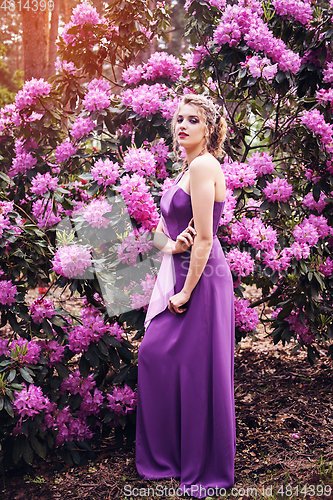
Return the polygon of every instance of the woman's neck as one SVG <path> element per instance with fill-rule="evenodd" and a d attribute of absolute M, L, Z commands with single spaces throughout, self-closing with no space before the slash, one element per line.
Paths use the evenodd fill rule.
<path fill-rule="evenodd" d="M 186 155 L 186 159 L 188 166 L 189 166 L 192 161 L 197 157 L 202 155 L 206 153 L 207 151 L 206 146 L 202 147 L 202 145 L 200 145 L 200 146 L 194 149 L 189 151 L 185 149 Z"/>

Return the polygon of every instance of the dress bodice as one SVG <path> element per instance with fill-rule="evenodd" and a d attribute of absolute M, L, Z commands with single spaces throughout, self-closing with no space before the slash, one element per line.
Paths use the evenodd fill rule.
<path fill-rule="evenodd" d="M 176 240 L 177 236 L 187 227 L 189 222 L 193 216 L 191 201 L 191 196 L 175 182 L 175 184 L 168 189 L 163 195 L 160 202 L 161 214 L 168 229 L 171 239 Z M 213 236 L 215 236 L 217 232 L 220 219 L 222 215 L 225 204 L 225 201 L 214 201 L 213 214 Z M 179 181 L 182 174 L 177 180 Z"/>

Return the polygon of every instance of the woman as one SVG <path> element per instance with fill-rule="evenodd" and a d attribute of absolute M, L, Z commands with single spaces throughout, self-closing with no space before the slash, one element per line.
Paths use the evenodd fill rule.
<path fill-rule="evenodd" d="M 154 303 L 153 313 L 148 309 L 147 316 L 150 321 L 139 350 L 138 361 L 138 392 L 136 454 L 136 465 L 140 476 L 149 479 L 180 477 L 180 491 L 201 498 L 212 494 L 212 489 L 230 488 L 234 483 L 234 458 L 236 445 L 233 378 L 234 356 L 234 298 L 232 277 L 216 233 L 225 202 L 225 180 L 219 163 L 215 157 L 220 154 L 226 131 L 226 123 L 209 98 L 192 94 L 184 96 L 172 121 L 173 142 L 185 149 L 188 168 L 184 168 L 177 181 L 161 198 L 161 218 L 155 233 L 154 242 L 172 261 L 174 272 L 174 285 L 172 291 L 165 290 Z M 163 262 L 155 288 L 163 289 L 165 270 L 161 273 Z M 168 260 L 169 278 L 173 268 Z M 225 494 L 221 491 L 214 494 Z"/>

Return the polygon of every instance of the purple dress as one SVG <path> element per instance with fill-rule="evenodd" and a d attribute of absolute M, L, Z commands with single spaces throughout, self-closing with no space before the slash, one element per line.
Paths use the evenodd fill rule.
<path fill-rule="evenodd" d="M 215 201 L 213 212 L 213 245 L 205 268 L 191 295 L 186 312 L 174 315 L 166 307 L 151 319 L 139 349 L 138 360 L 138 391 L 136 445 L 136 467 L 141 478 L 152 479 L 175 477 L 180 478 L 180 490 L 201 499 L 213 492 L 207 488 L 228 488 L 234 485 L 234 462 L 236 443 L 233 372 L 234 368 L 234 296 L 232 276 L 216 233 L 225 202 Z M 184 230 L 193 216 L 190 195 L 175 183 L 161 198 L 161 213 L 171 238 L 175 240 L 180 232 Z M 172 255 L 175 277 L 174 294 L 182 289 L 188 270 L 191 250 Z"/>

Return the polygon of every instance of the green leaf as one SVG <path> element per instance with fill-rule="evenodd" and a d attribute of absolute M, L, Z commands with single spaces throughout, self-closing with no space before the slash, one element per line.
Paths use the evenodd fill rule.
<path fill-rule="evenodd" d="M 33 451 L 28 440 L 26 438 L 23 445 L 23 458 L 26 463 L 30 465 L 32 465 L 33 459 Z"/>
<path fill-rule="evenodd" d="M 25 441 L 25 437 L 22 435 L 21 435 L 17 437 L 14 443 L 12 454 L 12 458 L 14 463 L 17 464 L 22 456 L 23 452 L 23 446 Z"/>
<path fill-rule="evenodd" d="M 27 382 L 32 383 L 34 382 L 33 378 L 31 377 L 25 368 L 21 367 L 20 366 L 19 370 L 23 379 Z"/>
<path fill-rule="evenodd" d="M 16 371 L 14 368 L 9 374 L 7 380 L 9 383 L 13 381 L 15 379 L 16 375 Z"/>
<path fill-rule="evenodd" d="M 283 307 L 283 308 L 279 313 L 277 317 L 277 320 L 281 320 L 284 319 L 289 316 L 294 307 L 294 304 L 291 302 L 290 302 Z"/>
<path fill-rule="evenodd" d="M 48 340 L 53 340 L 54 338 L 54 336 L 52 328 L 50 324 L 47 320 L 48 319 L 43 319 L 41 326 L 42 326 L 43 330 L 46 335 Z"/>
<path fill-rule="evenodd" d="M 36 436 L 32 436 L 30 439 L 31 444 L 33 449 L 41 458 L 45 459 L 46 457 L 46 445 L 41 443 L 40 442 L 37 438 Z"/>
<path fill-rule="evenodd" d="M 67 367 L 63 364 L 61 363 L 57 363 L 57 364 L 55 367 L 60 377 L 64 379 L 68 379 L 69 377 L 69 371 Z"/>
<path fill-rule="evenodd" d="M 90 369 L 90 364 L 86 358 L 84 357 L 86 356 L 81 356 L 79 363 L 79 370 L 81 375 L 85 378 L 89 375 Z"/>

